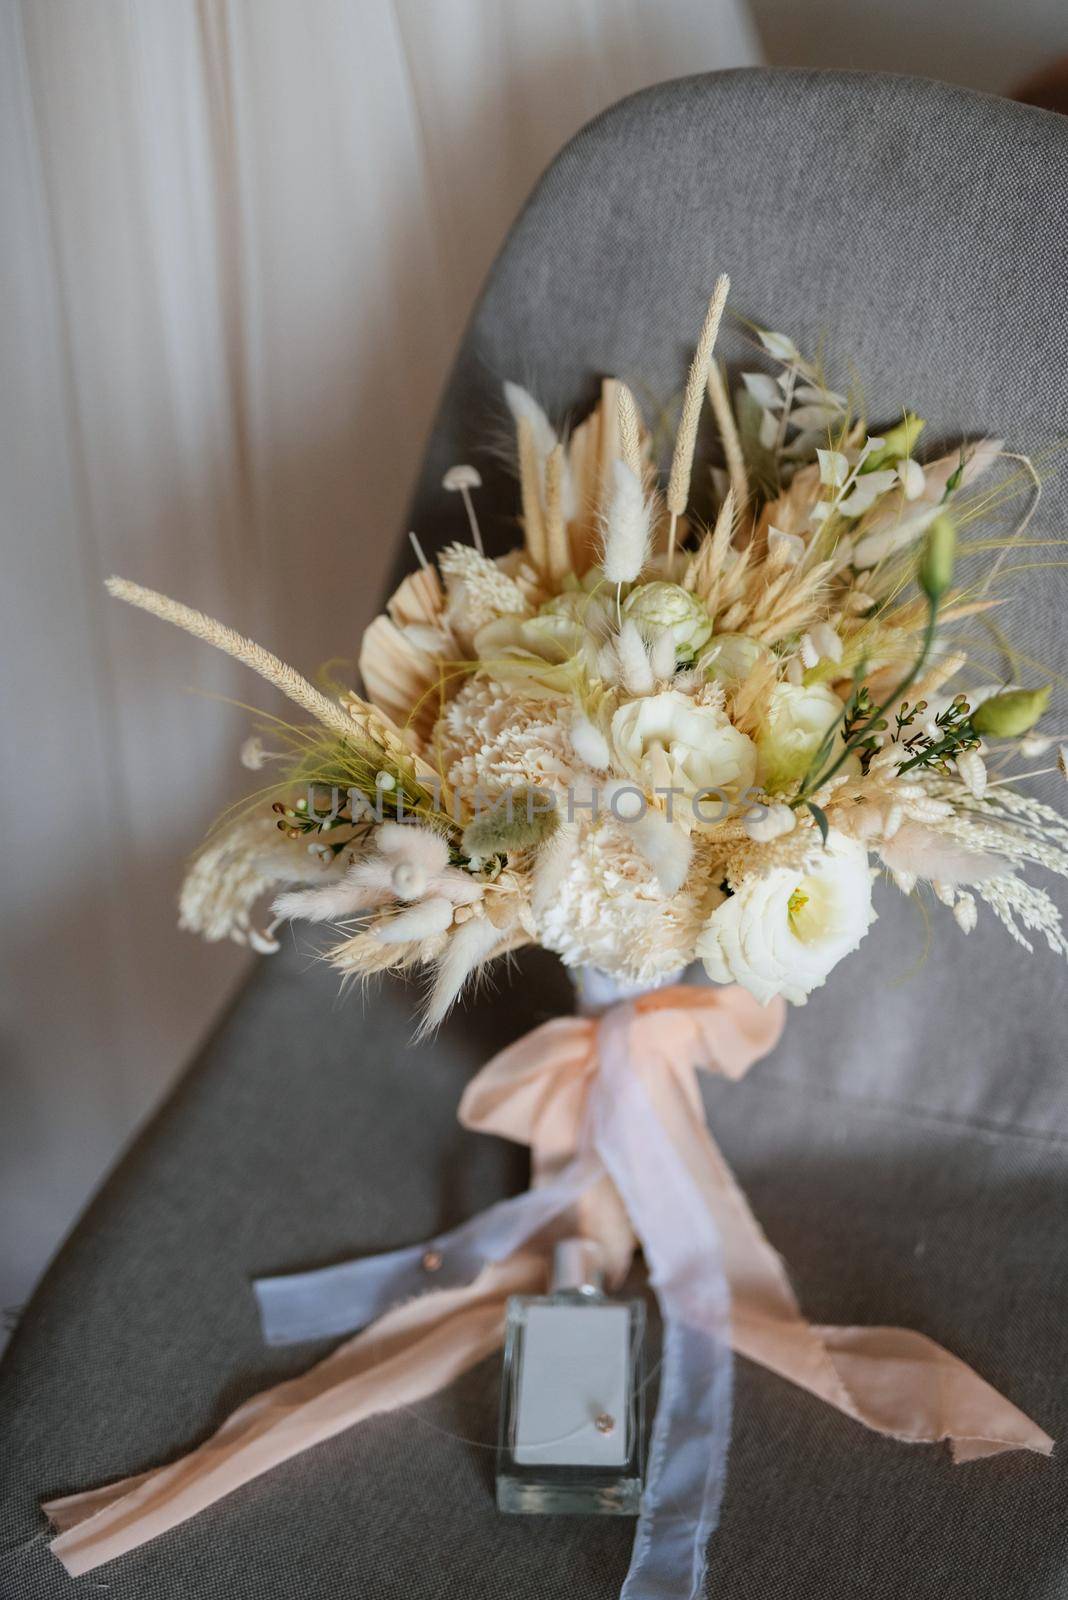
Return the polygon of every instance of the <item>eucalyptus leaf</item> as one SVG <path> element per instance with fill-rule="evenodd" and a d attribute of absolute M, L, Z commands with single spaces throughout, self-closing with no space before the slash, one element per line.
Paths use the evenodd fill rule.
<path fill-rule="evenodd" d="M 783 334 L 767 330 L 757 330 L 760 339 L 765 348 L 775 359 L 789 363 L 796 363 L 801 361 L 800 353 L 792 340 Z"/>
<path fill-rule="evenodd" d="M 763 408 L 759 430 L 759 439 L 762 446 L 769 451 L 773 450 L 779 435 L 779 419 L 771 412 Z"/>
<path fill-rule="evenodd" d="M 816 453 L 819 464 L 819 476 L 821 484 L 838 487 L 844 484 L 849 474 L 849 462 L 845 455 L 838 451 L 819 448 Z"/>
<path fill-rule="evenodd" d="M 782 407 L 783 396 L 775 380 L 765 373 L 744 372 L 741 376 L 747 390 L 764 409 L 776 410 Z"/>
<path fill-rule="evenodd" d="M 819 830 L 822 842 L 826 847 L 829 831 L 829 825 L 827 817 L 821 808 L 812 801 L 805 801 L 806 806 L 813 817 Z"/>
<path fill-rule="evenodd" d="M 845 396 L 817 385 L 806 385 L 797 386 L 794 392 L 796 400 L 832 407 L 838 412 L 843 411 L 847 403 Z"/>
<path fill-rule="evenodd" d="M 808 429 L 817 429 L 830 427 L 838 421 L 840 413 L 837 407 L 828 405 L 803 404 L 791 412 L 791 421 L 796 427 Z"/>

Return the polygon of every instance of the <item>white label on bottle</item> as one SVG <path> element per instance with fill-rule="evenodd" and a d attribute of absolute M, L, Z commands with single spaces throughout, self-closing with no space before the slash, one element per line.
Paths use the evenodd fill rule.
<path fill-rule="evenodd" d="M 630 1318 L 627 1307 L 618 1305 L 529 1306 L 526 1317 L 516 1415 L 514 1459 L 521 1464 L 620 1466 L 627 1460 L 627 1415 Z"/>

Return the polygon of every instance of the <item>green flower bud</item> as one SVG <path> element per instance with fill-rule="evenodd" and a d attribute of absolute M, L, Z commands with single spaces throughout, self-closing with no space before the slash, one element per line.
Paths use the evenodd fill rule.
<path fill-rule="evenodd" d="M 941 514 L 933 520 L 928 530 L 923 553 L 919 562 L 918 581 L 920 586 L 932 602 L 937 602 L 952 582 L 955 558 L 956 534 L 955 526 L 948 516 Z"/>
<path fill-rule="evenodd" d="M 1047 709 L 1053 686 L 1048 685 L 1035 690 L 1017 690 L 1002 692 L 983 701 L 970 718 L 977 734 L 998 738 L 1012 738 L 1021 736 L 1031 730 Z"/>
<path fill-rule="evenodd" d="M 643 633 L 651 635 L 663 629 L 671 630 L 677 657 L 690 660 L 712 635 L 712 623 L 704 606 L 693 594 L 674 583 L 659 580 L 636 586 L 623 602 L 622 613 L 632 619 Z"/>
<path fill-rule="evenodd" d="M 861 475 L 889 466 L 901 459 L 912 455 L 917 439 L 926 424 L 924 420 L 907 411 L 902 422 L 884 435 L 882 445 L 868 455 L 860 469 Z"/>

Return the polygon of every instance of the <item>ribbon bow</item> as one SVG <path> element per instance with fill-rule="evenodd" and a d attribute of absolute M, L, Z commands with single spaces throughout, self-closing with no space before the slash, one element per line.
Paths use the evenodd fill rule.
<path fill-rule="evenodd" d="M 783 1025 L 782 1007 L 760 1007 L 740 989 L 671 987 L 611 1007 L 599 1018 L 560 1018 L 544 1024 L 492 1059 L 468 1086 L 459 1109 L 464 1125 L 527 1143 L 532 1149 L 534 1187 L 429 1242 L 316 1272 L 262 1280 L 256 1286 L 267 1339 L 279 1343 L 361 1329 L 309 1372 L 250 1399 L 207 1442 L 177 1463 L 43 1507 L 58 1533 L 51 1548 L 72 1575 L 79 1575 L 175 1526 L 252 1478 L 367 1416 L 411 1403 L 448 1383 L 500 1345 L 507 1297 L 544 1285 L 544 1254 L 529 1243 L 566 1212 L 577 1213 L 579 1227 L 602 1242 L 614 1277 L 624 1274 L 637 1239 L 643 1247 L 665 1324 L 663 1369 L 647 1486 L 623 1600 L 699 1595 L 707 1542 L 718 1517 L 729 1434 L 730 1347 L 818 1396 L 875 1431 L 909 1443 L 949 1440 L 957 1462 L 1021 1447 L 1049 1455 L 1051 1438 L 963 1363 L 921 1334 L 890 1327 L 813 1327 L 804 1320 L 779 1258 L 761 1231 L 707 1128 L 696 1068 L 737 1078 L 776 1044 Z"/>

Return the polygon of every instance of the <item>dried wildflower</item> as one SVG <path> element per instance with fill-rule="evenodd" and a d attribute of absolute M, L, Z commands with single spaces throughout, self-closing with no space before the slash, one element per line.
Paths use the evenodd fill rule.
<path fill-rule="evenodd" d="M 282 885 L 314 885 L 324 888 L 336 880 L 339 868 L 310 858 L 305 849 L 276 827 L 273 816 L 256 813 L 219 832 L 196 855 L 184 879 L 179 898 L 179 926 L 210 941 L 229 939 L 239 944 L 252 943 L 254 909 L 259 901 Z"/>
<path fill-rule="evenodd" d="M 474 509 L 470 491 L 482 486 L 481 476 L 475 468 L 469 465 L 458 465 L 449 469 L 443 477 L 442 486 L 447 492 L 460 492 L 468 518 L 475 550 L 480 555 L 484 554 L 482 536 Z"/>

